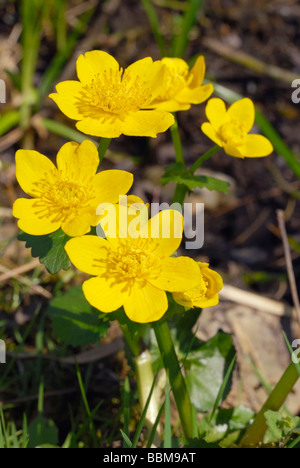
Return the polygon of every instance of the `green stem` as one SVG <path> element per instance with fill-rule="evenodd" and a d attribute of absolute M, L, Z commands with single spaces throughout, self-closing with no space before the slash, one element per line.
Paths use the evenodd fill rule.
<path fill-rule="evenodd" d="M 195 161 L 195 162 L 191 167 L 189 170 L 192 174 L 207 160 L 214 154 L 221 149 L 220 146 L 216 145 L 208 151 Z"/>
<path fill-rule="evenodd" d="M 185 167 L 185 162 L 184 157 L 179 130 L 177 121 L 175 116 L 174 115 L 175 120 L 174 124 L 170 127 L 172 139 L 175 151 L 175 154 L 176 162 L 184 165 Z"/>
<path fill-rule="evenodd" d="M 278 411 L 283 404 L 286 398 L 299 378 L 299 374 L 295 365 L 292 361 L 285 371 L 281 378 L 256 416 L 253 422 L 246 432 L 239 446 L 244 448 L 249 447 L 253 447 L 257 446 L 264 436 L 267 427 L 264 414 L 267 410 Z"/>
<path fill-rule="evenodd" d="M 101 138 L 101 139 L 98 146 L 98 151 L 100 162 L 101 163 L 111 141 L 111 138 Z"/>
<path fill-rule="evenodd" d="M 221 148 L 217 145 L 216 145 L 208 151 L 195 161 L 195 162 L 191 167 L 188 172 L 192 174 L 208 159 L 220 149 Z M 184 185 L 179 183 L 176 187 L 172 202 L 173 203 L 179 203 L 182 205 L 184 201 L 186 193 L 188 192 L 188 188 Z"/>
<path fill-rule="evenodd" d="M 178 359 L 176 354 L 167 321 L 153 323 L 153 327 L 166 371 L 167 372 L 179 415 L 185 438 L 193 438 L 193 417 L 192 406 L 185 382 L 181 370 Z"/>

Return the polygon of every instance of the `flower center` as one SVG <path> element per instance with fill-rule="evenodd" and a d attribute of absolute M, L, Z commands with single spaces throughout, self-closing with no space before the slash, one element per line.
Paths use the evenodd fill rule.
<path fill-rule="evenodd" d="M 52 201 L 63 208 L 70 208 L 75 207 L 79 205 L 84 205 L 88 199 L 88 192 L 87 187 L 84 187 L 75 182 L 65 179 L 60 179 L 52 186 L 51 186 L 49 195 L 52 199 Z"/>
<path fill-rule="evenodd" d="M 84 100 L 88 106 L 95 107 L 109 113 L 117 114 L 127 113 L 131 111 L 136 111 L 151 101 L 151 92 L 146 82 L 142 81 L 138 76 L 134 79 L 130 76 L 130 72 L 123 72 L 122 67 L 119 71 L 110 70 L 106 70 L 101 74 L 97 74 L 89 84 L 84 87 Z"/>
<path fill-rule="evenodd" d="M 188 78 L 189 68 L 187 64 L 182 60 L 169 58 L 165 58 L 161 60 L 166 66 L 166 72 L 165 74 L 164 89 L 157 99 L 162 100 L 170 99 L 177 95 L 180 91 L 188 85 Z"/>
<path fill-rule="evenodd" d="M 126 282 L 130 286 L 135 282 L 144 283 L 151 278 L 157 277 L 160 273 L 161 269 L 159 260 L 160 259 L 153 255 L 153 248 L 151 248 L 151 240 L 147 239 L 131 239 L 129 243 L 128 239 L 120 240 L 119 245 L 117 250 L 112 250 L 107 263 L 107 277 L 113 278 L 118 282 Z"/>
<path fill-rule="evenodd" d="M 234 146 L 239 146 L 243 144 L 245 136 L 247 135 L 247 132 L 244 125 L 239 122 L 240 121 L 235 120 L 231 120 L 231 121 L 224 124 L 220 127 L 219 132 L 218 132 L 220 137 L 224 142 L 232 144 Z"/>
<path fill-rule="evenodd" d="M 207 295 L 208 285 L 206 278 L 202 276 L 203 282 L 201 282 L 201 285 L 194 288 L 184 293 L 184 295 L 194 303 L 201 300 L 205 299 Z"/>
<path fill-rule="evenodd" d="M 36 185 L 35 197 L 37 197 L 36 202 L 36 208 L 41 207 L 40 215 L 41 217 L 55 215 L 59 216 L 60 218 L 69 216 L 73 213 L 75 216 L 77 213 L 77 209 L 81 209 L 89 206 L 89 203 L 95 198 L 95 194 L 94 194 L 90 184 L 82 185 L 67 178 L 59 178 L 53 180 L 41 179 Z"/>

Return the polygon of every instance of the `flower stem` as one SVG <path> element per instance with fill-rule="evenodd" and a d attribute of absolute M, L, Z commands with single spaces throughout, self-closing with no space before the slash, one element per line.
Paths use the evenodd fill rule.
<path fill-rule="evenodd" d="M 98 146 L 98 151 L 100 162 L 101 163 L 111 141 L 111 138 L 101 138 L 101 139 Z"/>
<path fill-rule="evenodd" d="M 284 402 L 286 398 L 299 378 L 299 374 L 297 368 L 293 362 L 291 362 L 283 374 L 281 378 L 256 416 L 253 422 L 246 432 L 239 446 L 244 448 L 249 447 L 255 447 L 262 439 L 266 431 L 267 427 L 264 415 L 267 410 L 278 411 Z"/>
<path fill-rule="evenodd" d="M 172 139 L 175 151 L 175 154 L 176 162 L 181 164 L 185 166 L 185 162 L 184 157 L 181 140 L 178 127 L 178 124 L 175 116 L 174 115 L 175 120 L 174 124 L 170 127 Z"/>
<path fill-rule="evenodd" d="M 195 171 L 208 159 L 214 154 L 221 149 L 220 146 L 216 145 L 208 151 L 195 161 L 195 162 L 191 167 L 189 170 L 190 173 L 194 174 Z"/>
<path fill-rule="evenodd" d="M 172 340 L 168 324 L 166 321 L 153 323 L 153 327 L 166 371 L 168 375 L 171 387 L 175 400 L 185 438 L 193 438 L 193 417 L 192 406 L 185 382 L 181 370 Z"/>

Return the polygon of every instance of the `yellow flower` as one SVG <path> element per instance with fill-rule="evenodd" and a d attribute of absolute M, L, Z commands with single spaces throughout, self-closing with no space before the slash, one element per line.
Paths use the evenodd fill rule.
<path fill-rule="evenodd" d="M 187 257 L 169 257 L 176 251 L 180 244 L 182 235 L 183 219 L 179 212 L 171 210 L 164 210 L 153 217 L 142 227 L 140 237 L 112 238 L 103 239 L 96 236 L 85 236 L 69 240 L 65 247 L 71 261 L 80 271 L 96 276 L 83 282 L 83 291 L 89 303 L 104 313 L 112 312 L 123 306 L 126 314 L 130 320 L 140 323 L 147 323 L 159 320 L 164 314 L 168 307 L 166 291 L 180 291 L 197 285 L 200 280 L 198 266 L 195 261 Z M 167 225 L 171 228 L 169 237 L 164 237 L 163 232 Z M 177 232 L 174 236 L 174 228 L 177 228 Z"/>
<path fill-rule="evenodd" d="M 18 226 L 24 231 L 32 235 L 46 235 L 61 228 L 69 236 L 80 236 L 90 231 L 90 227 L 97 224 L 96 208 L 99 204 L 105 202 L 116 203 L 120 194 L 126 194 L 133 182 L 133 176 L 129 172 L 118 170 L 107 170 L 96 174 L 99 163 L 99 158 L 97 150 L 94 144 L 87 139 L 80 145 L 74 142 L 69 142 L 62 146 L 57 155 L 57 167 L 45 156 L 35 151 L 27 150 L 19 150 L 16 154 L 16 177 L 23 191 L 32 197 L 32 199 L 18 198 L 13 205 L 13 215 L 19 219 Z"/>
<path fill-rule="evenodd" d="M 268 139 L 262 135 L 248 134 L 254 124 L 255 116 L 255 110 L 253 102 L 247 98 L 242 99 L 234 103 L 226 111 L 225 103 L 221 99 L 213 98 L 208 101 L 206 108 L 206 115 L 209 121 L 202 124 L 201 129 L 206 135 L 218 145 L 224 148 L 224 151 L 229 155 L 240 158 L 251 157 L 263 157 L 268 155 L 273 151 L 273 147 Z"/>
<path fill-rule="evenodd" d="M 209 268 L 209 264 L 205 263 L 198 262 L 200 272 L 201 282 L 195 287 L 184 292 L 179 292 L 173 293 L 173 297 L 176 302 L 186 307 L 192 308 L 196 307 L 203 308 L 210 307 L 218 304 L 219 300 L 218 293 L 223 287 L 223 282 L 221 277 L 218 273 L 214 271 Z"/>
<path fill-rule="evenodd" d="M 122 134 L 134 136 L 145 136 L 156 137 L 157 133 L 166 131 L 174 122 L 174 117 L 168 113 L 150 109 L 149 104 L 159 93 L 163 85 L 163 67 L 159 61 L 153 62 L 149 56 L 132 64 L 123 71 L 116 60 L 106 52 L 100 51 L 90 51 L 84 55 L 80 55 L 76 64 L 79 81 L 67 81 L 59 83 L 56 87 L 57 92 L 48 96 L 53 99 L 61 110 L 70 118 L 78 121 L 75 127 L 86 134 L 109 138 L 118 137 Z"/>
<path fill-rule="evenodd" d="M 205 73 L 205 67 L 204 56 L 199 56 L 194 65 L 190 71 L 187 63 L 183 60 L 179 58 L 174 58 L 164 57 L 161 61 L 165 68 L 164 86 L 160 94 L 152 101 L 151 106 L 153 106 L 159 110 L 172 112 L 189 109 L 192 104 L 199 104 L 208 99 L 213 92 L 213 87 L 211 84 L 203 85 L 202 84 Z"/>

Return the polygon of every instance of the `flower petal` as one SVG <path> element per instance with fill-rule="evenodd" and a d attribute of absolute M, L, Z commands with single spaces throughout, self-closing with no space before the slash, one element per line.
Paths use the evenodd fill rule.
<path fill-rule="evenodd" d="M 189 78 L 191 78 L 190 87 L 193 88 L 200 86 L 202 84 L 205 74 L 205 63 L 204 56 L 199 56 L 196 61 L 189 73 Z"/>
<path fill-rule="evenodd" d="M 91 178 L 95 176 L 99 163 L 99 156 L 95 144 L 88 140 L 84 140 L 81 144 L 74 142 L 68 142 L 62 146 L 57 155 L 57 167 L 59 171 L 59 175 L 64 178 L 66 178 L 83 183 L 91 183 Z"/>
<path fill-rule="evenodd" d="M 78 270 L 93 275 L 101 275 L 105 273 L 106 269 L 106 264 L 110 247 L 107 241 L 96 236 L 88 235 L 90 236 L 77 237 L 69 240 L 65 245 L 65 249 L 71 261 Z"/>
<path fill-rule="evenodd" d="M 82 236 L 87 233 L 91 231 L 91 227 L 97 223 L 97 218 L 95 212 L 95 210 L 91 207 L 81 209 L 77 209 L 75 213 L 70 210 L 70 214 L 63 221 L 61 227 L 62 229 L 68 236 L 73 237 Z"/>
<path fill-rule="evenodd" d="M 124 293 L 122 284 L 115 283 L 110 279 L 103 277 L 96 277 L 88 280 L 84 282 L 82 286 L 83 292 L 87 300 L 92 306 L 105 313 L 109 313 L 114 311 L 120 308 L 123 304 L 128 294 Z"/>
<path fill-rule="evenodd" d="M 186 257 L 179 257 L 175 258 L 171 257 L 163 261 L 161 273 L 156 279 L 151 279 L 151 284 L 159 289 L 172 292 L 177 291 L 184 291 L 195 287 L 201 280 L 198 264 L 190 258 Z"/>
<path fill-rule="evenodd" d="M 160 93 L 164 85 L 164 68 L 161 61 L 157 61 L 153 62 L 152 58 L 148 57 L 137 61 L 132 64 L 125 69 L 123 79 L 128 80 L 128 85 L 136 86 L 136 83 L 140 83 L 144 87 L 146 92 L 150 87 L 151 93 L 150 97 L 151 101 L 157 97 Z M 147 106 L 147 102 L 143 107 Z"/>
<path fill-rule="evenodd" d="M 76 63 L 77 74 L 79 79 L 83 84 L 87 84 L 91 82 L 96 74 L 103 74 L 105 70 L 111 70 L 118 71 L 120 67 L 117 61 L 109 54 L 103 51 L 94 50 L 94 51 L 87 52 L 83 55 L 79 56 Z"/>
<path fill-rule="evenodd" d="M 212 125 L 215 130 L 218 131 L 221 125 L 222 125 L 226 122 L 227 118 L 227 114 L 226 107 L 224 101 L 218 98 L 211 98 L 208 102 L 205 109 L 206 116 Z"/>
<path fill-rule="evenodd" d="M 168 309 L 168 302 L 166 294 L 164 291 L 159 290 L 147 282 L 143 287 L 138 284 L 134 284 L 124 303 L 124 309 L 127 316 L 132 321 L 140 323 L 149 323 L 160 319 Z"/>
<path fill-rule="evenodd" d="M 31 196 L 38 196 L 40 192 L 38 185 L 42 178 L 49 180 L 57 178 L 57 171 L 54 165 L 50 160 L 50 159 L 36 151 L 28 150 L 18 150 L 16 153 L 16 177 L 19 184 L 25 193 Z"/>
<path fill-rule="evenodd" d="M 248 133 L 253 126 L 255 118 L 255 110 L 253 102 L 248 98 L 244 98 L 237 101 L 232 104 L 229 108 L 227 112 L 228 119 L 237 121 L 238 123 L 243 124 L 245 132 Z"/>
<path fill-rule="evenodd" d="M 48 209 L 45 204 L 44 206 L 39 199 L 28 199 L 20 198 L 15 201 L 13 208 L 13 214 L 16 218 L 20 218 L 18 222 L 19 228 L 25 232 L 32 235 L 45 235 L 54 232 L 60 228 L 61 224 L 61 220 L 57 219 L 57 215 L 49 215 Z"/>
<path fill-rule="evenodd" d="M 241 152 L 241 146 L 234 146 L 233 144 L 229 143 L 223 143 L 223 146 L 225 153 L 231 156 L 241 158 L 242 158 L 243 160 L 244 156 Z"/>
<path fill-rule="evenodd" d="M 176 95 L 176 99 L 170 99 L 165 101 L 161 101 L 161 103 L 158 99 L 156 102 L 154 100 L 151 104 L 151 107 L 155 108 L 156 110 L 170 112 L 175 112 L 190 109 L 191 105 L 192 104 L 188 104 L 185 102 L 177 102 L 177 97 Z"/>
<path fill-rule="evenodd" d="M 119 196 L 124 195 L 128 192 L 131 187 L 133 183 L 133 175 L 127 171 L 119 170 L 108 170 L 97 173 L 93 180 L 93 184 L 96 195 L 96 199 L 97 205 L 104 202 L 115 203 L 119 202 Z"/>
<path fill-rule="evenodd" d="M 269 140 L 262 135 L 250 134 L 245 137 L 245 141 L 243 145 L 238 148 L 244 157 L 262 157 L 267 156 L 272 153 L 273 147 Z"/>
<path fill-rule="evenodd" d="M 201 126 L 201 129 L 204 134 L 218 145 L 222 147 L 224 144 L 224 143 L 219 137 L 216 131 L 212 125 L 212 124 L 208 122 L 204 122 Z"/>
<path fill-rule="evenodd" d="M 125 135 L 134 136 L 143 136 L 156 137 L 158 133 L 165 132 L 174 122 L 174 118 L 172 114 L 165 112 L 161 112 L 154 110 L 140 110 L 142 111 L 133 112 L 126 116 L 124 123 L 122 127 L 122 131 Z"/>
<path fill-rule="evenodd" d="M 76 123 L 76 128 L 86 134 L 106 138 L 116 138 L 120 136 L 122 132 L 123 121 L 116 116 L 111 114 L 107 114 L 102 112 L 100 117 L 98 119 L 89 117 L 81 121 Z"/>
<path fill-rule="evenodd" d="M 168 257 L 176 251 L 180 245 L 182 240 L 182 234 L 184 223 L 183 216 L 179 211 L 173 210 L 163 210 L 151 218 L 145 226 L 141 230 L 141 237 L 147 238 L 151 238 L 155 248 L 152 253 L 157 256 Z"/>
<path fill-rule="evenodd" d="M 57 105 L 62 112 L 68 117 L 75 120 L 81 120 L 83 117 L 81 110 L 80 100 L 83 98 L 81 96 L 83 89 L 81 82 L 69 80 L 71 81 L 65 81 L 57 84 L 56 89 L 57 93 L 53 93 L 48 96 L 57 104 Z"/>
<path fill-rule="evenodd" d="M 181 91 L 180 91 L 176 97 L 176 99 L 180 102 L 188 102 L 192 104 L 199 104 L 203 102 L 208 99 L 213 92 L 214 90 L 212 85 L 211 84 L 207 84 L 207 85 L 195 87 L 196 88 L 185 88 Z"/>

